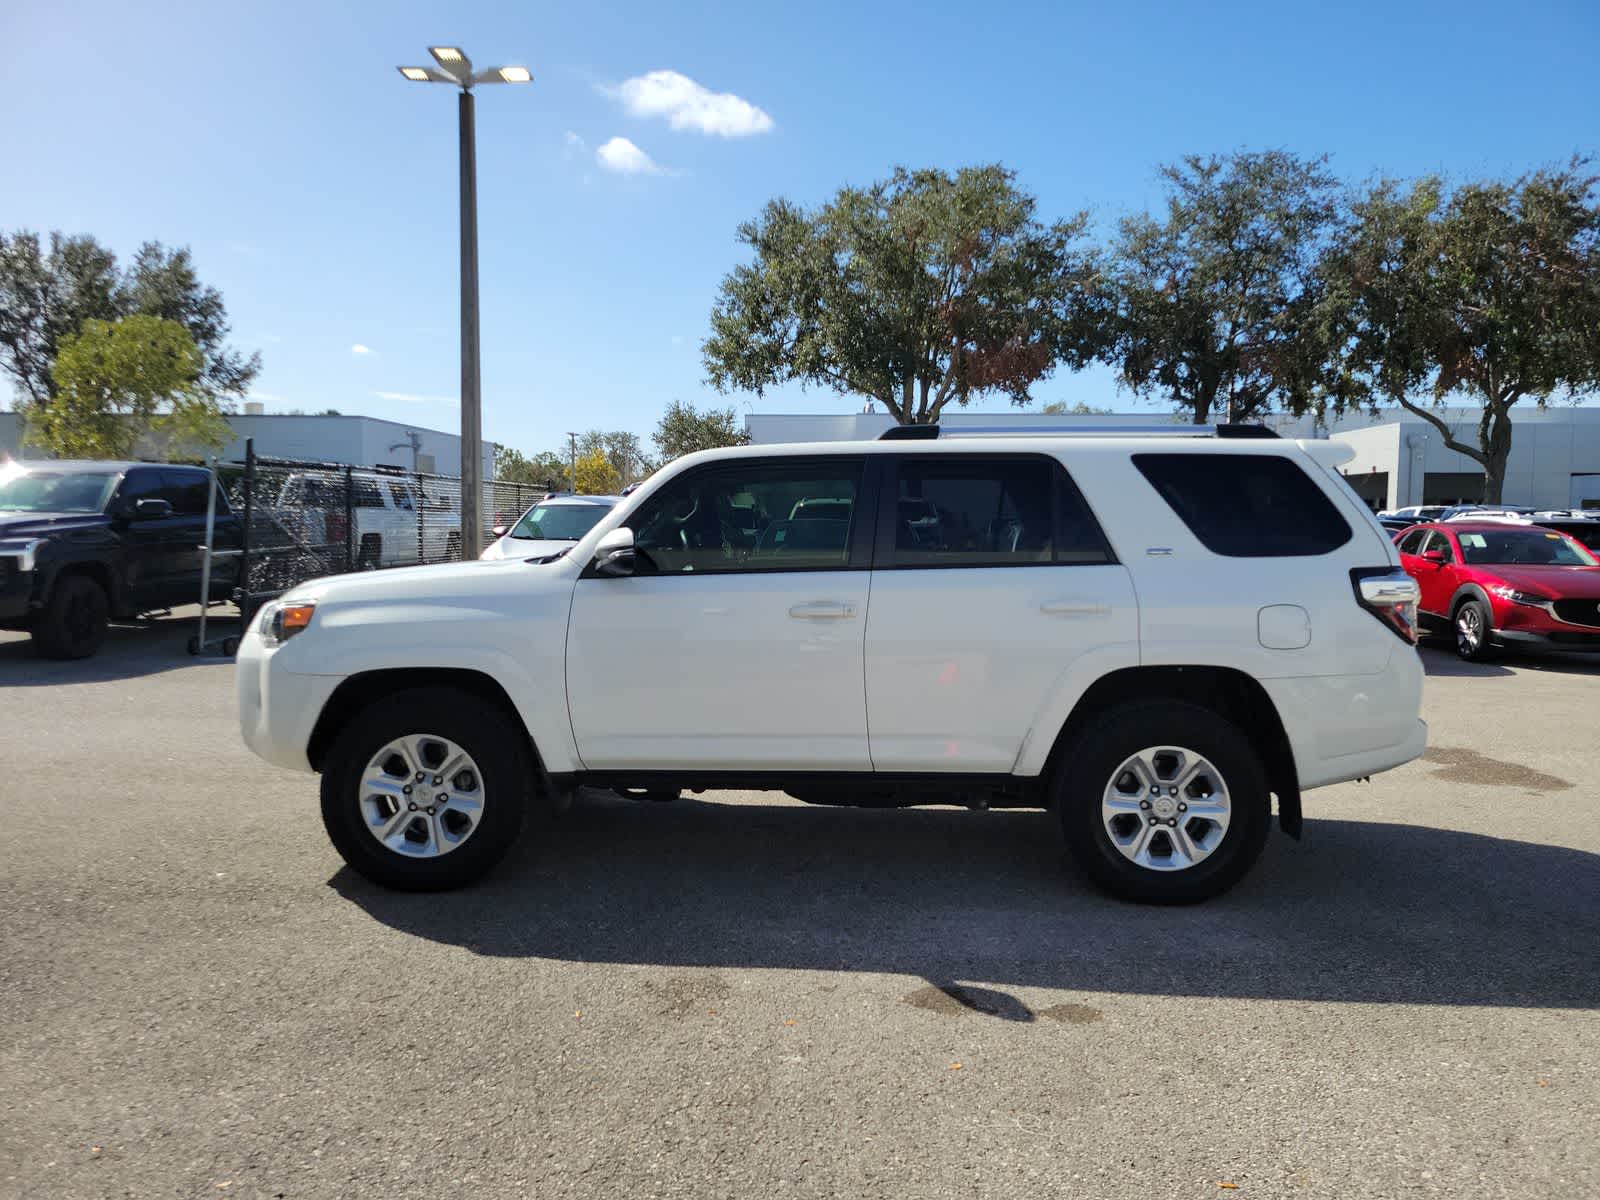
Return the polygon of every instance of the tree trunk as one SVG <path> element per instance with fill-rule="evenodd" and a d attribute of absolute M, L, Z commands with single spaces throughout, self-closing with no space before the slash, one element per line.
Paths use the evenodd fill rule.
<path fill-rule="evenodd" d="M 1504 478 L 1512 442 L 1512 428 L 1508 409 L 1515 397 L 1507 401 L 1487 404 L 1480 425 L 1480 442 L 1483 453 L 1482 460 L 1484 467 L 1484 503 L 1489 504 L 1503 504 Z"/>

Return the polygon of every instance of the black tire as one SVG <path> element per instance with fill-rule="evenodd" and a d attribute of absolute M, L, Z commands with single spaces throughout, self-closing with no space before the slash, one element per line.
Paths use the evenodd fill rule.
<path fill-rule="evenodd" d="M 1052 786 L 1067 848 L 1084 871 L 1099 887 L 1118 898 L 1148 904 L 1187 904 L 1209 899 L 1227 890 L 1248 872 L 1266 844 L 1271 818 L 1270 795 L 1260 757 L 1245 733 L 1215 712 L 1182 702 L 1135 702 L 1107 711 L 1078 733 L 1063 755 Z M 1151 747 L 1181 747 L 1207 759 L 1220 774 L 1229 797 L 1229 821 L 1222 839 L 1208 855 L 1183 870 L 1159 870 L 1133 863 L 1116 847 L 1102 817 L 1102 799 L 1117 770 L 1132 756 Z"/>
<path fill-rule="evenodd" d="M 232 657 L 236 656 L 239 645 L 239 638 L 235 637 L 228 637 L 223 640 L 221 650 L 224 657 Z"/>
<path fill-rule="evenodd" d="M 445 559 L 450 562 L 460 561 L 462 556 L 461 551 L 462 547 L 461 536 L 459 532 L 447 533 Z"/>
<path fill-rule="evenodd" d="M 356 566 L 357 571 L 377 570 L 382 560 L 382 543 L 380 534 L 366 534 L 361 536 L 358 546 Z"/>
<path fill-rule="evenodd" d="M 89 575 L 73 573 L 59 579 L 45 608 L 35 619 L 31 629 L 32 640 L 40 653 L 52 659 L 79 659 L 89 657 L 99 649 L 108 634 L 109 602 L 103 586 Z"/>
<path fill-rule="evenodd" d="M 1480 662 L 1492 656 L 1493 617 L 1491 607 L 1481 600 L 1469 597 L 1458 604 L 1452 618 L 1451 633 L 1457 655 L 1465 661 Z"/>
<path fill-rule="evenodd" d="M 377 701 L 358 714 L 335 739 L 324 764 L 321 787 L 321 807 L 325 827 L 336 849 L 352 869 L 379 885 L 401 891 L 435 891 L 460 887 L 484 875 L 512 848 L 521 831 L 531 795 L 534 770 L 525 746 L 525 730 L 502 710 L 472 694 L 445 686 L 401 691 Z M 427 734 L 449 739 L 470 755 L 480 771 L 484 802 L 478 824 L 460 845 L 435 857 L 415 858 L 388 849 L 370 833 L 360 805 L 361 779 L 369 761 L 387 742 L 409 734 Z"/>

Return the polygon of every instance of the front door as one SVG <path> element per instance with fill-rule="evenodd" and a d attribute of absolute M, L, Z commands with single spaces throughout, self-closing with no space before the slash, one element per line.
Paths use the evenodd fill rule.
<path fill-rule="evenodd" d="M 733 459 L 684 473 L 648 500 L 626 522 L 636 537 L 637 573 L 625 578 L 583 577 L 576 585 L 567 641 L 567 695 L 579 755 L 589 769 L 662 770 L 864 771 L 869 769 L 862 646 L 868 611 L 871 525 L 861 457 Z"/>

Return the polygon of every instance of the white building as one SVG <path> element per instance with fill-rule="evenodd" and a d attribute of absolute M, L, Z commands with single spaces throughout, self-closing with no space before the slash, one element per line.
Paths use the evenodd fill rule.
<path fill-rule="evenodd" d="M 257 456 L 368 466 L 390 465 L 404 469 L 455 476 L 460 474 L 460 437 L 455 434 L 373 417 L 350 415 L 285 415 L 260 413 L 258 404 L 246 403 L 246 412 L 226 418 L 236 437 L 217 454 L 222 461 L 243 460 L 246 439 L 253 438 Z M 0 412 L 0 457 L 22 457 L 20 419 L 15 412 Z M 483 443 L 482 479 L 493 478 L 493 444 Z"/>
<path fill-rule="evenodd" d="M 1483 470 L 1475 461 L 1446 447 L 1439 432 L 1427 421 L 1401 410 L 1387 410 L 1376 419 L 1354 415 L 1320 427 L 1312 418 L 1275 415 L 1266 421 L 1284 437 L 1330 437 L 1350 444 L 1357 454 L 1343 469 L 1353 488 L 1375 508 L 1476 501 L 1482 498 Z M 1513 408 L 1513 437 L 1502 497 L 1503 502 L 1545 508 L 1600 507 L 1600 407 L 1526 405 Z M 876 438 L 894 422 L 886 412 L 840 414 L 747 414 L 745 426 L 755 444 Z M 947 428 L 1021 426 L 1072 429 L 1133 425 L 1154 430 L 1184 422 L 1171 414 L 1146 412 L 1083 416 L 1016 412 L 946 413 L 940 423 Z M 1458 441 L 1476 445 L 1478 409 L 1448 409 L 1440 411 Z"/>

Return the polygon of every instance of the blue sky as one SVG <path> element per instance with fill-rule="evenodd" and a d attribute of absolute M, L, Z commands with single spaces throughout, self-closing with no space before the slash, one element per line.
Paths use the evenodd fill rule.
<path fill-rule="evenodd" d="M 852 411 L 860 402 L 817 390 L 720 399 L 705 386 L 698 348 L 719 279 L 738 258 L 734 228 L 775 194 L 815 204 L 844 182 L 868 183 L 898 164 L 947 166 L 998 160 L 1015 169 L 1048 217 L 1088 208 L 1105 227 L 1126 211 L 1159 204 L 1154 166 L 1187 153 L 1275 147 L 1329 155 L 1339 175 L 1513 173 L 1600 146 L 1600 4 L 1574 3 L 1004 3 L 606 3 L 121 3 L 57 0 L 3 6 L 0 110 L 10 133 L 0 226 L 92 233 L 124 255 L 147 237 L 192 247 L 204 278 L 224 291 L 238 344 L 264 355 L 256 392 L 270 410 L 335 407 L 448 430 L 457 422 L 456 100 L 448 88 L 405 83 L 394 67 L 426 61 L 427 44 L 459 43 L 481 64 L 526 63 L 534 85 L 481 89 L 478 107 L 484 435 L 528 451 L 561 445 L 565 429 L 620 428 L 647 435 L 667 401 L 751 405 L 755 411 Z M 657 71 L 677 72 L 714 95 L 700 105 L 633 112 L 621 84 Z M 1036 388 L 1036 398 L 1135 407 L 1104 371 L 1058 375 Z M 660 171 L 615 171 L 597 156 L 612 138 L 612 166 L 650 160 Z M 663 101 L 689 97 L 674 80 Z"/>

